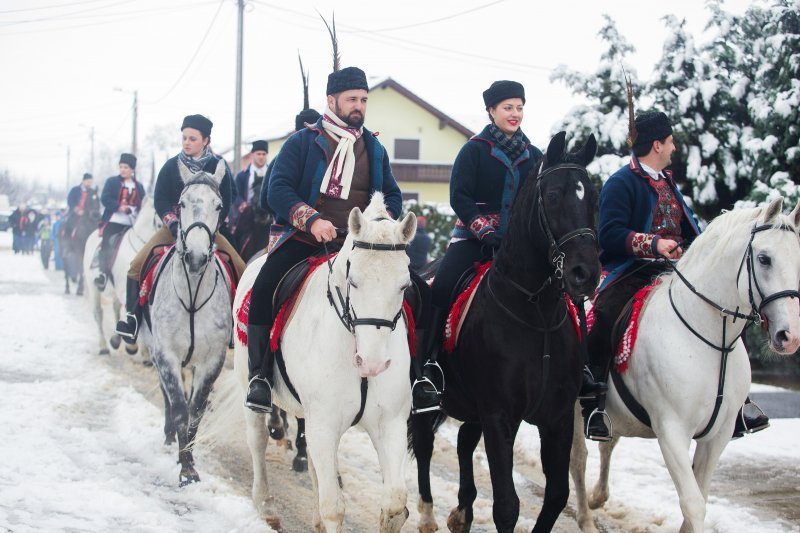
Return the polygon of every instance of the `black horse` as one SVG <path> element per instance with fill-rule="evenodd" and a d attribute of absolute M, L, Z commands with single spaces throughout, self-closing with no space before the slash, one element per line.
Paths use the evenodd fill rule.
<path fill-rule="evenodd" d="M 74 212 L 69 214 L 66 220 L 61 226 L 58 237 L 60 244 L 60 251 L 65 273 L 65 293 L 70 294 L 70 280 L 77 285 L 76 294 L 82 296 L 84 288 L 84 281 L 83 262 L 86 243 L 90 234 L 97 229 L 100 213 L 100 203 L 96 190 L 92 189 L 87 195 L 82 216 Z"/>
<path fill-rule="evenodd" d="M 259 200 L 262 181 L 257 179 L 253 185 L 253 196 L 241 213 L 235 227 L 234 238 L 237 245 L 237 250 L 243 261 L 247 262 L 260 251 L 266 249 L 269 235 L 269 229 L 273 219 L 272 214 L 260 206 Z"/>
<path fill-rule="evenodd" d="M 469 531 L 473 516 L 472 505 L 478 493 L 473 480 L 472 455 L 483 433 L 493 489 L 493 517 L 498 532 L 512 532 L 519 516 L 519 501 L 512 478 L 514 441 L 522 420 L 538 426 L 541 442 L 541 459 L 546 480 L 544 502 L 533 531 L 550 531 L 569 498 L 568 474 L 575 403 L 580 388 L 583 358 L 580 340 L 569 314 L 567 297 L 582 305 L 582 297 L 595 291 L 600 269 L 595 228 L 597 193 L 585 169 L 597 150 L 593 135 L 580 150 L 566 154 L 564 131 L 552 138 L 540 168 L 532 170 L 516 198 L 507 233 L 492 266 L 478 287 L 453 354 L 438 357 L 447 379 L 442 403 L 446 414 L 464 422 L 459 431 L 457 448 L 460 471 L 458 507 L 451 512 L 448 522 L 451 531 Z M 421 520 L 420 531 L 432 531 L 434 527 L 429 474 L 435 429 L 445 420 L 443 412 L 412 415 L 409 435 L 418 466 Z"/>

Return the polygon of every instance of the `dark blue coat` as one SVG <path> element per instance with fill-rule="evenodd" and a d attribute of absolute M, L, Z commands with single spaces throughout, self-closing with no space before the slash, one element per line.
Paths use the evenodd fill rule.
<path fill-rule="evenodd" d="M 487 125 L 481 132 L 467 141 L 458 154 L 454 163 L 450 181 L 450 204 L 461 222 L 452 233 L 454 238 L 481 238 L 485 233 L 495 230 L 502 236 L 507 228 L 510 211 L 517 193 L 530 172 L 542 159 L 542 152 L 525 138 L 528 146 L 515 161 L 511 161 L 501 149 L 495 146 Z"/>
<path fill-rule="evenodd" d="M 76 208 L 80 202 L 82 194 L 80 185 L 76 185 L 69 191 L 67 199 L 67 203 L 69 211 L 72 212 L 74 208 Z M 90 201 L 91 197 L 97 195 L 97 191 L 96 187 L 92 187 L 87 190 L 87 203 Z"/>
<path fill-rule="evenodd" d="M 269 183 L 267 198 L 269 207 L 276 213 L 276 224 L 284 228 L 279 229 L 280 235 L 271 235 L 271 241 L 277 239 L 270 249 L 276 248 L 298 231 L 307 231 L 320 214 L 313 208 L 320 194 L 319 190 L 328 164 L 327 155 L 328 141 L 323 132 L 320 118 L 316 123 L 295 133 L 287 139 L 273 163 L 271 172 L 268 171 Z M 400 190 L 392 173 L 388 156 L 385 149 L 370 131 L 364 128 L 363 135 L 370 171 L 370 192 L 383 191 L 386 207 L 393 217 L 399 216 L 402 210 L 402 199 Z"/>
<path fill-rule="evenodd" d="M 154 208 L 166 226 L 172 221 L 178 220 L 178 206 L 184 183 L 180 175 L 178 164 L 179 157 L 176 155 L 168 160 L 160 170 L 157 178 L 154 193 Z M 232 173 L 225 162 L 226 171 L 219 188 L 223 203 L 220 213 L 220 224 L 225 219 L 230 208 L 232 195 Z M 222 158 L 215 155 L 205 164 L 203 171 L 214 175 L 218 163 Z"/>
<path fill-rule="evenodd" d="M 105 209 L 101 221 L 105 223 L 110 219 L 114 212 L 118 210 L 120 206 L 120 195 L 122 188 L 123 178 L 118 175 L 106 179 L 101 195 L 101 203 Z M 135 207 L 138 212 L 145 194 L 144 188 L 141 183 L 132 178 L 134 182 L 136 193 L 132 201 L 127 204 Z"/>
<path fill-rule="evenodd" d="M 650 177 L 642 168 L 637 158 L 632 155 L 630 163 L 613 174 L 604 185 L 600 194 L 598 237 L 601 250 L 600 259 L 604 270 L 607 274 L 601 286 L 601 290 L 622 274 L 636 260 L 631 247 L 633 236 L 637 233 L 651 233 L 653 216 L 658 198 L 658 194 L 649 183 Z M 700 232 L 693 213 L 677 188 L 669 172 L 664 172 L 672 192 L 683 208 L 683 216 L 681 222 L 681 236 L 687 246 Z M 657 235 L 652 243 L 652 248 L 656 249 Z"/>

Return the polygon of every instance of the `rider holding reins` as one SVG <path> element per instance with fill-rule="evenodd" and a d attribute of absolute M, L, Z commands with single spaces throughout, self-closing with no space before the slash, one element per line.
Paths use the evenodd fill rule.
<path fill-rule="evenodd" d="M 203 115 L 189 115 L 184 118 L 181 129 L 182 135 L 182 152 L 168 160 L 161 169 L 157 177 L 154 194 L 154 208 L 164 224 L 142 248 L 132 261 L 128 274 L 126 305 L 127 317 L 117 323 L 117 332 L 127 342 L 131 344 L 135 343 L 141 319 L 141 309 L 139 305 L 139 276 L 144 263 L 153 249 L 159 246 L 174 245 L 179 227 L 179 202 L 184 185 L 177 162 L 182 162 L 193 174 L 204 171 L 213 175 L 219 161 L 225 164 L 226 170 L 219 187 L 223 205 L 220 214 L 220 224 L 229 212 L 232 194 L 232 179 L 230 169 L 221 157 L 213 153 L 209 145 L 213 123 Z M 233 247 L 224 236 L 217 232 L 215 239 L 216 248 L 231 258 L 239 279 L 246 266 Z"/>
<path fill-rule="evenodd" d="M 356 67 L 348 67 L 329 74 L 327 85 L 327 108 L 320 119 L 290 136 L 271 165 L 267 196 L 270 208 L 277 214 L 270 238 L 269 254 L 253 286 L 247 327 L 250 383 L 245 405 L 258 412 L 270 412 L 272 408 L 272 388 L 274 384 L 274 355 L 269 349 L 269 335 L 274 320 L 272 298 L 279 281 L 293 265 L 320 252 L 323 243 L 337 239 L 337 228 L 347 228 L 348 216 L 353 207 L 366 208 L 373 193 L 382 190 L 388 211 L 396 218 L 402 211 L 400 190 L 392 173 L 387 152 L 374 135 L 363 126 L 369 90 L 365 73 Z"/>

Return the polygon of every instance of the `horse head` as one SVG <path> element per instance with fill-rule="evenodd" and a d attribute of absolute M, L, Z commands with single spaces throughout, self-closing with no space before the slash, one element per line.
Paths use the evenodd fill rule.
<path fill-rule="evenodd" d="M 528 218 L 523 223 L 539 257 L 546 257 L 555 278 L 561 278 L 568 293 L 574 297 L 590 294 L 594 291 L 599 278 L 600 268 L 596 235 L 595 211 L 597 204 L 597 193 L 585 168 L 594 158 L 597 146 L 594 134 L 590 136 L 582 147 L 571 153 L 566 152 L 566 132 L 560 132 L 552 138 L 537 173 L 531 175 L 526 186 L 531 207 L 520 218 Z"/>
<path fill-rule="evenodd" d="M 404 250 L 416 232 L 416 217 L 410 212 L 400 221 L 393 220 L 385 208 L 382 194 L 376 192 L 364 213 L 356 206 L 349 214 L 348 225 L 349 235 L 339 256 L 347 262 L 336 261 L 343 275 L 347 294 L 346 313 L 350 322 L 349 326 L 355 337 L 355 348 L 353 354 L 353 363 L 362 377 L 375 376 L 390 366 L 393 354 L 389 353 L 389 338 L 401 317 L 405 289 L 410 285 L 409 260 Z M 403 334 L 403 344 L 407 340 Z"/>
<path fill-rule="evenodd" d="M 179 160 L 180 175 L 185 184 L 179 200 L 180 213 L 180 227 L 176 244 L 177 251 L 191 273 L 196 274 L 200 273 L 212 259 L 214 250 L 214 239 L 218 228 L 223 204 L 219 186 L 225 174 L 226 168 L 224 161 L 220 160 L 213 175 L 203 171 L 194 174 Z"/>
<path fill-rule="evenodd" d="M 761 318 L 763 327 L 768 333 L 771 350 L 781 354 L 792 354 L 800 348 L 800 294 L 797 289 L 800 282 L 800 240 L 797 235 L 800 224 L 800 203 L 788 216 L 781 213 L 783 201 L 780 197 L 761 210 L 763 214 L 751 230 L 750 239 L 744 260 L 748 279 L 740 272 L 738 286 L 740 294 L 744 301 L 749 301 Z"/>

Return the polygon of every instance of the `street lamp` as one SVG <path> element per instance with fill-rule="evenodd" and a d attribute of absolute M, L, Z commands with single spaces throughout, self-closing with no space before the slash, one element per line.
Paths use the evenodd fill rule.
<path fill-rule="evenodd" d="M 138 110 L 138 90 L 129 91 L 115 86 L 113 89 L 115 91 L 133 95 L 132 120 L 132 142 L 131 153 L 136 156 L 137 150 L 137 132 Z"/>

